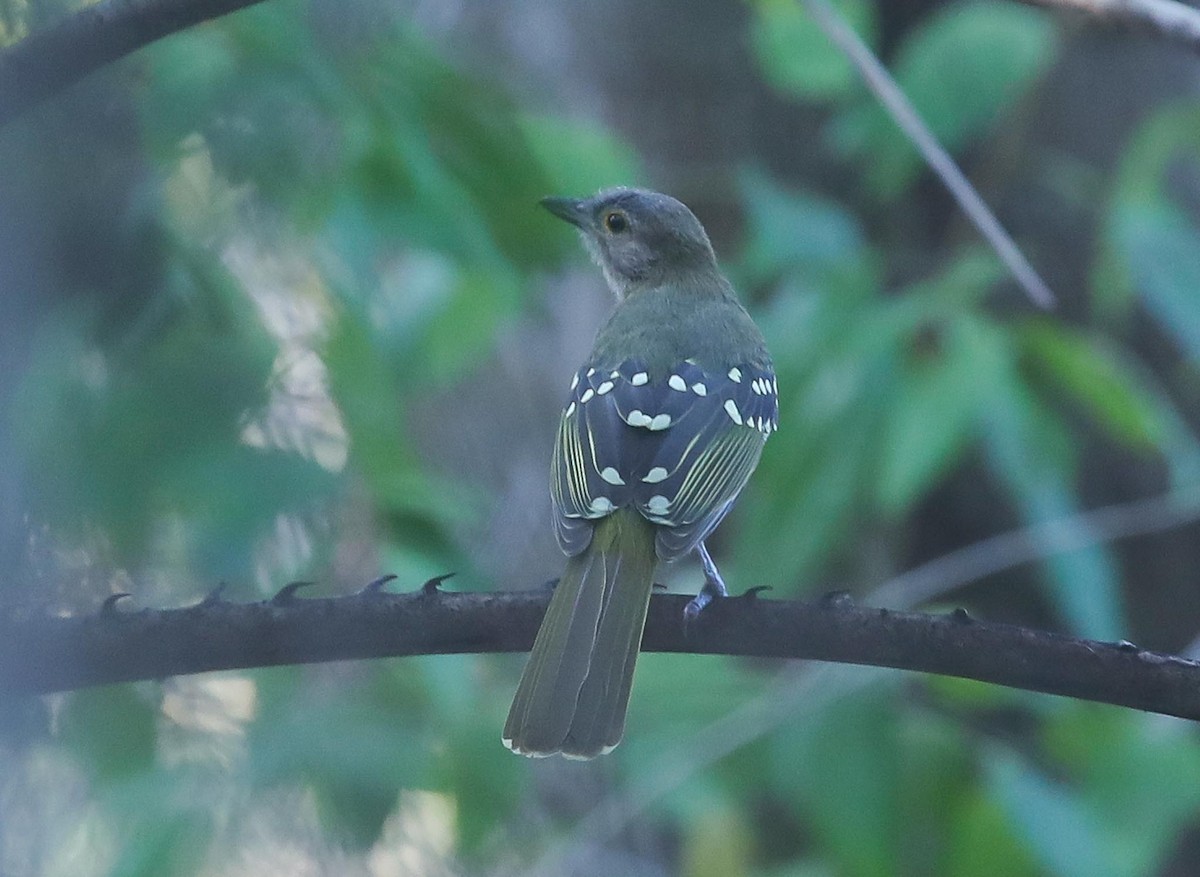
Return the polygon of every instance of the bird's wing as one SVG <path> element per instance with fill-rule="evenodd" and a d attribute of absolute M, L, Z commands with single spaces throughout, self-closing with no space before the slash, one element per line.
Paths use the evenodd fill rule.
<path fill-rule="evenodd" d="M 623 506 L 634 506 L 649 520 L 659 525 L 656 548 L 660 557 L 670 561 L 688 552 L 719 523 L 757 464 L 766 437 L 778 427 L 777 384 L 771 371 L 742 363 L 718 374 L 685 360 L 665 374 L 652 376 L 640 361 L 631 358 L 612 370 L 586 366 L 573 377 L 570 402 L 563 409 L 552 462 L 552 491 L 559 544 L 569 556 L 583 551 L 590 542 L 592 522 Z"/>

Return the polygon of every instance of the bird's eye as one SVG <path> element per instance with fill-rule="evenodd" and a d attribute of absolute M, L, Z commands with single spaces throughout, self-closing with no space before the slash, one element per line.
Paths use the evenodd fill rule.
<path fill-rule="evenodd" d="M 607 214 L 604 220 L 605 227 L 612 233 L 621 233 L 628 229 L 628 221 L 624 214 L 615 211 Z"/>

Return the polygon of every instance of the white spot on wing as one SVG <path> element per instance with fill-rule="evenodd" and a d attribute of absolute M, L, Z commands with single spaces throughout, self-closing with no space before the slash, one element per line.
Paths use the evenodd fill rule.
<path fill-rule="evenodd" d="M 669 473 L 664 467 L 658 466 L 652 468 L 642 480 L 643 482 L 652 484 L 661 482 L 667 478 Z"/>
<path fill-rule="evenodd" d="M 575 411 L 576 405 L 573 401 L 567 407 L 564 413 L 564 417 L 571 417 Z"/>
<path fill-rule="evenodd" d="M 596 389 L 596 395 L 603 395 L 609 392 L 613 389 L 614 385 L 613 381 L 608 380 L 601 383 Z"/>
<path fill-rule="evenodd" d="M 586 377 L 590 379 L 590 378 L 594 376 L 595 372 L 595 368 L 589 368 L 586 374 Z"/>
<path fill-rule="evenodd" d="M 652 418 L 639 410 L 636 409 L 629 412 L 626 417 L 626 421 L 630 426 L 641 427 L 647 426 L 652 422 Z"/>
<path fill-rule="evenodd" d="M 631 377 L 630 382 L 633 386 L 640 386 L 646 384 L 648 380 L 648 373 L 643 371 L 635 374 Z"/>
<path fill-rule="evenodd" d="M 590 511 L 598 515 L 604 515 L 612 512 L 614 508 L 612 501 L 607 497 L 600 496 L 593 499 L 590 504 Z"/>
<path fill-rule="evenodd" d="M 734 400 L 729 398 L 724 404 L 724 408 L 726 412 L 735 423 L 739 425 L 743 423 L 742 417 Z"/>
<path fill-rule="evenodd" d="M 647 510 L 654 514 L 659 515 L 664 514 L 670 506 L 670 501 L 666 496 L 660 495 L 655 495 L 650 497 L 646 504 Z"/>
<path fill-rule="evenodd" d="M 735 382 L 741 382 L 742 374 L 739 368 L 735 367 L 730 369 L 728 373 L 729 378 Z"/>
<path fill-rule="evenodd" d="M 674 390 L 682 392 L 686 391 L 687 385 L 684 379 L 680 376 L 676 374 L 672 374 L 668 381 L 668 385 Z"/>
<path fill-rule="evenodd" d="M 571 382 L 570 389 L 573 392 L 578 385 L 579 381 L 579 373 L 574 374 Z"/>
<path fill-rule="evenodd" d="M 613 485 L 620 486 L 624 485 L 625 483 L 616 469 L 612 467 L 605 467 L 600 473 L 602 479 L 608 483 Z"/>
<path fill-rule="evenodd" d="M 698 382 L 693 384 L 691 388 L 694 393 L 699 396 L 705 396 L 707 392 L 706 384 Z"/>
<path fill-rule="evenodd" d="M 666 413 L 662 413 L 653 417 L 649 424 L 649 429 L 655 431 L 663 430 L 670 426 L 672 419 L 670 415 Z"/>
<path fill-rule="evenodd" d="M 586 389 L 580 399 L 580 403 L 585 403 L 589 401 L 594 395 L 594 391 L 590 388 Z"/>

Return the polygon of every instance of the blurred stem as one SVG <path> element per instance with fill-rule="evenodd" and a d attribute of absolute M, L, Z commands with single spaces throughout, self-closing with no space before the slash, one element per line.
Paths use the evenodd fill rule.
<path fill-rule="evenodd" d="M 902 608 L 917 606 L 963 585 L 1028 562 L 1125 538 L 1167 530 L 1200 518 L 1200 486 L 1187 490 L 1173 491 L 1146 499 L 1107 506 L 1062 519 L 1027 526 L 988 538 L 942 556 L 891 579 L 872 593 L 869 599 L 875 605 Z"/>
<path fill-rule="evenodd" d="M 0 51 L 0 128 L 92 72 L 158 39 L 197 24 L 255 4 L 262 0 L 102 0 L 65 16 L 53 25 L 36 31 L 21 41 Z"/>
<path fill-rule="evenodd" d="M 1055 307 L 1055 297 L 948 153 L 937 140 L 887 70 L 839 13 L 825 0 L 801 0 L 806 10 L 826 35 L 847 57 L 859 72 L 867 86 L 945 186 L 1034 304 L 1046 310 Z"/>

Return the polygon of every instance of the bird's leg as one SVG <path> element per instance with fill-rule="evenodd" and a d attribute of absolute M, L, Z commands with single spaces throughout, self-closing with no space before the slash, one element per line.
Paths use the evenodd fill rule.
<path fill-rule="evenodd" d="M 727 588 L 714 562 L 709 554 L 703 541 L 697 544 L 696 549 L 703 567 L 705 581 L 700 591 L 684 608 L 685 620 L 693 620 L 715 598 L 720 598 L 728 596 Z"/>

